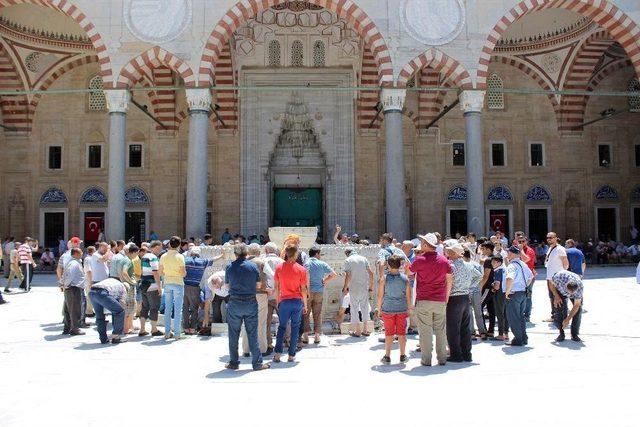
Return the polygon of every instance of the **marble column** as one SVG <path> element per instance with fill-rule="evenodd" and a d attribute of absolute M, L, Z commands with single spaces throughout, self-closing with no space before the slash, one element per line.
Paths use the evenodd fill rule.
<path fill-rule="evenodd" d="M 394 237 L 400 241 L 409 237 L 408 214 L 406 204 L 404 154 L 402 112 L 406 95 L 406 89 L 390 89 L 382 89 L 381 97 L 384 113 L 385 141 L 385 160 L 386 182 L 385 202 L 386 218 L 386 231 L 393 233 Z"/>
<path fill-rule="evenodd" d="M 460 95 L 460 105 L 464 114 L 466 135 L 465 152 L 466 183 L 467 189 L 467 220 L 469 232 L 475 232 L 478 237 L 486 234 L 485 221 L 484 184 L 483 149 L 482 144 L 482 114 L 485 92 L 465 90 Z"/>
<path fill-rule="evenodd" d="M 189 112 L 189 128 L 186 197 L 186 237 L 202 237 L 206 232 L 206 219 L 208 195 L 207 191 L 208 183 L 208 155 L 207 151 L 208 143 L 209 115 L 212 98 L 209 89 L 186 89 L 186 95 Z"/>
<path fill-rule="evenodd" d="M 125 191 L 126 133 L 126 115 L 131 94 L 126 90 L 105 90 L 106 99 L 110 122 L 109 145 L 108 188 L 108 202 L 105 227 L 105 237 L 111 240 L 125 239 L 125 202 L 124 197 Z"/>

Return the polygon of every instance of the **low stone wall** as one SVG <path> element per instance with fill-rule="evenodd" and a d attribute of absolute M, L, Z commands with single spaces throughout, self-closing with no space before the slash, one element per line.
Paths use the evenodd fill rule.
<path fill-rule="evenodd" d="M 344 282 L 343 264 L 346 257 L 344 251 L 346 247 L 352 247 L 357 250 L 359 254 L 365 256 L 369 261 L 374 272 L 374 284 L 377 284 L 377 272 L 375 264 L 380 247 L 379 245 L 360 246 L 356 245 L 351 246 L 335 245 L 320 245 L 321 249 L 321 259 L 328 263 L 336 272 L 339 276 L 327 285 L 324 293 L 323 312 L 323 320 L 327 321 L 331 319 L 339 309 L 341 300 L 341 293 Z M 228 263 L 235 259 L 232 246 L 212 246 L 201 249 L 201 258 L 210 259 L 223 253 L 225 254 L 225 258 L 215 262 L 214 265 L 206 270 L 202 281 L 206 281 L 213 273 L 224 269 Z M 375 308 L 374 298 L 378 286 L 374 286 L 374 296 L 371 301 L 372 309 Z"/>

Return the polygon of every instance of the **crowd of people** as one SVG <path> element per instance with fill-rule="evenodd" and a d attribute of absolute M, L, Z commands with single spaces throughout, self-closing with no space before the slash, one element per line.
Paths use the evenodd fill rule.
<path fill-rule="evenodd" d="M 273 362 L 279 363 L 286 345 L 288 361 L 295 360 L 297 352 L 313 338 L 314 343 L 320 343 L 323 330 L 323 302 L 326 285 L 340 276 L 322 258 L 322 247 L 313 247 L 307 252 L 300 249 L 300 237 L 290 234 L 281 248 L 272 242 L 246 242 L 232 236 L 225 244 L 233 247 L 234 258 L 224 269 L 203 280 L 206 269 L 226 255 L 207 260 L 200 257 L 202 248 L 213 244 L 213 236 L 205 235 L 203 239 L 183 240 L 176 236 L 164 241 L 154 240 L 137 245 L 132 242 L 100 242 L 82 249 L 83 243 L 77 236 L 70 239 L 58 261 L 56 272 L 63 296 L 63 334 L 84 335 L 90 318 L 94 316 L 100 342 L 118 344 L 127 333 L 178 340 L 185 334 L 210 334 L 212 323 L 227 323 L 230 359 L 227 368 L 238 369 L 240 361 L 239 340 L 242 335 L 242 355 L 250 358 L 255 371 L 269 368 L 262 358 L 273 354 Z M 397 242 L 388 232 L 380 237 L 378 255 L 374 264 L 357 252 L 363 243 L 358 236 L 345 236 L 337 226 L 336 243 L 344 247 L 342 307 L 334 318 L 341 323 L 348 312 L 351 318 L 349 332 L 355 338 L 367 337 L 374 332 L 370 319 L 380 320 L 384 330 L 385 353 L 380 362 L 390 364 L 393 341 L 399 341 L 401 364 L 408 360 L 406 334 L 418 333 L 422 365 L 431 367 L 434 339 L 437 364 L 471 362 L 472 340 L 498 340 L 513 346 L 528 346 L 527 326 L 532 308 L 531 289 L 536 276 L 537 251 L 520 231 L 511 242 L 500 231 L 487 238 L 473 235 L 444 238 L 438 233 L 419 234 L 414 241 Z M 554 322 L 559 331 L 556 341 L 564 341 L 568 326 L 573 341 L 579 341 L 586 258 L 571 238 L 562 245 L 554 232 L 547 234 L 544 263 L 548 287 L 550 322 Z M 11 254 L 11 270 L 28 292 L 37 242 L 27 237 Z M 278 324 L 274 346 L 271 324 L 277 312 Z M 111 313 L 112 333 L 107 335 L 107 313 Z M 164 315 L 164 331 L 158 323 L 160 312 Z"/>

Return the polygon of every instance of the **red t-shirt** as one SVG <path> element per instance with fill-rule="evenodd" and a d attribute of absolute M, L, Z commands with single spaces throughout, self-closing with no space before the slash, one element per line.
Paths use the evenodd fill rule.
<path fill-rule="evenodd" d="M 527 245 L 524 249 L 525 253 L 529 258 L 529 261 L 526 262 L 526 264 L 530 269 L 533 272 L 535 272 L 536 256 L 535 250 Z"/>
<path fill-rule="evenodd" d="M 416 256 L 413 262 L 410 266 L 410 271 L 416 274 L 416 300 L 421 301 L 425 300 L 427 301 L 446 302 L 447 294 L 446 274 L 452 274 L 452 268 L 448 260 L 443 256 L 439 255 L 435 252 L 428 252 L 423 255 Z"/>
<path fill-rule="evenodd" d="M 307 285 L 308 281 L 306 269 L 297 263 L 285 262 L 277 266 L 275 271 L 274 278 L 279 284 L 279 294 L 277 297 L 279 301 L 290 299 L 302 299 L 302 287 Z"/>

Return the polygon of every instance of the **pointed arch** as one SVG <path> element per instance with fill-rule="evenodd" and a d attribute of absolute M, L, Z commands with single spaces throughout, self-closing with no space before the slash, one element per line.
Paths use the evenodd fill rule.
<path fill-rule="evenodd" d="M 490 62 L 500 63 L 514 67 L 530 77 L 544 90 L 552 90 L 556 89 L 555 86 L 542 76 L 542 75 L 532 68 L 525 62 L 517 58 L 498 55 L 493 55 Z M 555 95 L 549 93 L 548 98 L 557 116 L 558 113 L 559 104 Z"/>
<path fill-rule="evenodd" d="M 13 132 L 26 133 L 31 132 L 33 112 L 26 95 L 2 95 L 0 98 L 0 110 L 2 113 L 2 120 L 5 125 L 17 129 Z M 5 90 L 25 90 L 24 82 L 19 73 L 12 58 L 8 53 L 4 45 L 0 43 L 0 89 Z"/>
<path fill-rule="evenodd" d="M 628 58 L 624 58 L 610 63 L 595 74 L 591 78 L 587 86 L 587 90 L 594 91 L 604 79 L 608 76 L 621 69 L 632 66 L 631 62 Z"/>
<path fill-rule="evenodd" d="M 111 86 L 113 83 L 113 72 L 110 58 L 103 38 L 97 30 L 95 26 L 83 11 L 75 5 L 73 1 L 69 0 L 0 0 L 0 8 L 7 7 L 18 4 L 31 4 L 39 6 L 51 8 L 66 15 L 75 21 L 84 30 L 95 49 L 105 86 Z"/>
<path fill-rule="evenodd" d="M 589 82 L 601 61 L 604 54 L 615 42 L 606 30 L 601 30 L 587 37 L 579 46 L 571 64 L 568 69 L 563 85 L 563 89 L 570 90 L 578 90 L 583 91 L 588 89 Z M 588 99 L 587 95 L 563 95 L 561 97 L 558 128 L 560 132 L 581 132 Z"/>
<path fill-rule="evenodd" d="M 252 18 L 262 11 L 274 6 L 287 2 L 289 0 L 240 0 L 226 12 L 214 28 L 205 44 L 200 63 L 198 82 L 198 86 L 210 86 L 214 80 L 214 69 L 217 65 L 218 60 L 234 32 Z M 306 0 L 310 3 L 330 10 L 349 23 L 363 39 L 365 44 L 371 46 L 378 69 L 378 80 L 379 86 L 393 86 L 393 69 L 390 51 L 381 33 L 371 18 L 351 0 Z"/>
<path fill-rule="evenodd" d="M 416 72 L 427 66 L 437 71 L 443 75 L 443 81 L 451 80 L 455 86 L 464 89 L 472 88 L 472 82 L 468 71 L 456 60 L 450 57 L 438 49 L 430 48 L 430 49 L 411 60 L 403 67 L 398 78 L 398 86 L 402 87 L 406 87 L 407 83 Z"/>
<path fill-rule="evenodd" d="M 500 38 L 516 20 L 529 13 L 541 10 L 559 8 L 570 10 L 583 16 L 590 18 L 609 33 L 624 49 L 634 65 L 637 74 L 640 75 L 640 28 L 631 18 L 610 2 L 605 0 L 573 0 L 569 1 L 547 0 L 523 0 L 516 5 L 500 18 L 497 23 L 489 33 L 484 45 L 479 59 L 476 84 L 479 89 L 486 89 L 486 80 L 488 76 L 488 69 L 495 46 Z"/>
<path fill-rule="evenodd" d="M 194 73 L 186 63 L 173 54 L 156 45 L 127 62 L 121 70 L 117 80 L 116 87 L 123 89 L 133 87 L 140 79 L 143 75 L 152 76 L 152 70 L 165 66 L 173 71 L 183 79 L 186 87 L 194 87 L 196 82 Z"/>

